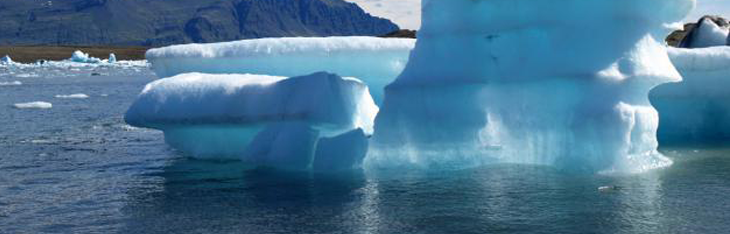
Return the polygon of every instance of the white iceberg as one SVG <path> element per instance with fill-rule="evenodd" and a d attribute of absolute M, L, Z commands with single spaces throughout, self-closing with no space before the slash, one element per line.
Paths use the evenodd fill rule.
<path fill-rule="evenodd" d="M 9 55 L 6 55 L 1 58 L 0 59 L 0 64 L 13 64 L 14 62 Z"/>
<path fill-rule="evenodd" d="M 375 101 L 381 101 L 383 87 L 394 80 L 397 75 L 402 71 L 408 59 L 409 53 L 415 43 L 415 39 L 390 39 L 370 37 L 327 37 L 325 38 L 270 38 L 206 44 L 196 44 L 178 45 L 149 50 L 146 54 L 147 60 L 152 64 L 152 68 L 159 77 L 167 77 L 189 72 L 199 72 L 220 74 L 237 73 L 264 74 L 289 77 L 323 71 L 334 73 L 342 76 L 357 77 L 369 86 Z"/>
<path fill-rule="evenodd" d="M 37 101 L 38 102 L 18 103 L 13 105 L 14 108 L 21 109 L 48 109 L 52 108 L 52 103 Z"/>
<path fill-rule="evenodd" d="M 386 88 L 385 99 L 376 121 L 375 131 L 365 163 L 369 167 L 397 167 L 460 168 L 496 162 L 552 165 L 562 169 L 598 172 L 639 172 L 670 165 L 671 161 L 658 153 L 656 136 L 658 114 L 649 101 L 648 94 L 651 89 L 663 83 L 681 81 L 680 76 L 670 61 L 665 48 L 654 36 L 663 33 L 666 24 L 681 20 L 693 8 L 694 0 L 571 0 L 565 1 L 509 0 L 476 1 L 470 0 L 423 0 L 423 25 L 419 33 L 419 40 L 403 73 Z"/>
<path fill-rule="evenodd" d="M 114 53 L 110 53 L 109 57 L 107 61 L 109 63 L 115 63 L 117 62 L 116 55 Z"/>
<path fill-rule="evenodd" d="M 80 63 L 93 63 L 91 64 L 101 63 L 102 61 L 101 59 L 89 56 L 90 55 L 81 51 L 78 50 L 73 53 L 71 59 L 70 57 L 69 61 Z"/>
<path fill-rule="evenodd" d="M 711 48 L 691 49 L 669 48 L 669 55 L 674 64 L 683 77 L 683 82 L 662 85 L 652 90 L 651 100 L 658 110 L 660 117 L 660 125 L 658 135 L 661 145 L 727 143 L 730 139 L 730 90 L 730 47 L 709 47 Z"/>
<path fill-rule="evenodd" d="M 221 75 L 190 73 L 158 80 L 148 84 L 125 115 L 126 122 L 133 126 L 164 130 L 166 140 L 170 145 L 194 157 L 203 158 L 239 158 L 250 163 L 297 169 L 311 168 L 320 138 L 334 138 L 361 128 L 365 134 L 372 134 L 374 118 L 378 110 L 369 93 L 366 85 L 354 78 L 344 78 L 328 73 L 317 73 L 306 76 L 288 78 L 262 75 Z M 324 148 L 322 152 L 333 152 Z"/>

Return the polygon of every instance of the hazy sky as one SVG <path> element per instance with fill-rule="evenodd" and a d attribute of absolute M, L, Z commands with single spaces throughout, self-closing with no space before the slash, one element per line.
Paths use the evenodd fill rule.
<path fill-rule="evenodd" d="M 381 16 L 392 20 L 403 28 L 416 29 L 420 27 L 420 0 L 346 0 L 357 3 L 367 11 L 374 15 Z M 696 21 L 701 15 L 710 14 L 722 15 L 730 19 L 730 0 L 698 0 L 698 5 L 694 12 L 688 17 L 687 21 Z"/>

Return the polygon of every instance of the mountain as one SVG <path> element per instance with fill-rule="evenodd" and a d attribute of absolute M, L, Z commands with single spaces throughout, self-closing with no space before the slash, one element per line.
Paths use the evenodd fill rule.
<path fill-rule="evenodd" d="M 156 46 L 195 42 L 213 42 L 266 37 L 301 36 L 381 35 L 400 29 L 389 20 L 371 16 L 355 4 L 339 0 L 57 0 L 53 1 L 39 0 L 1 0 L 0 5 L 0 45 L 93 45 Z"/>

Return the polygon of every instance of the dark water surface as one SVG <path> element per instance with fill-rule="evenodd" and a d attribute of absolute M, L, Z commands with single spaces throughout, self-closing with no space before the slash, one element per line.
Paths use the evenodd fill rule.
<path fill-rule="evenodd" d="M 122 116 L 135 97 L 153 75 L 148 70 L 106 69 L 95 68 L 60 71 L 18 71 L 0 70 L 0 82 L 21 81 L 21 86 L 0 86 L 0 233 L 728 233 L 730 229 L 730 149 L 712 148 L 662 150 L 676 162 L 672 167 L 640 175 L 626 176 L 581 175 L 562 172 L 548 167 L 517 165 L 497 165 L 450 172 L 352 172 L 330 175 L 248 168 L 238 162 L 212 162 L 187 159 L 165 146 L 161 132 L 132 128 L 123 123 Z M 43 100 L 54 104 L 52 109 L 14 109 L 12 104 Z M 58 99 L 53 96 L 81 93 L 89 95 L 89 99 Z M 600 192 L 598 187 L 615 184 L 620 190 Z M 103 76 L 90 76 L 95 71 Z"/>

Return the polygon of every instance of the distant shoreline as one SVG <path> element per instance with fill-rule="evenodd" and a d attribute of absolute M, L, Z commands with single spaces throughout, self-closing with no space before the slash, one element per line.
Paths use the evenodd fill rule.
<path fill-rule="evenodd" d="M 46 60 L 64 60 L 70 58 L 73 52 L 79 50 L 89 54 L 90 56 L 103 59 L 107 59 L 110 53 L 115 53 L 117 60 L 141 60 L 145 59 L 145 54 L 149 47 L 127 47 L 83 46 L 0 46 L 0 57 L 8 55 L 16 62 L 27 63 L 31 63 L 41 59 Z"/>

